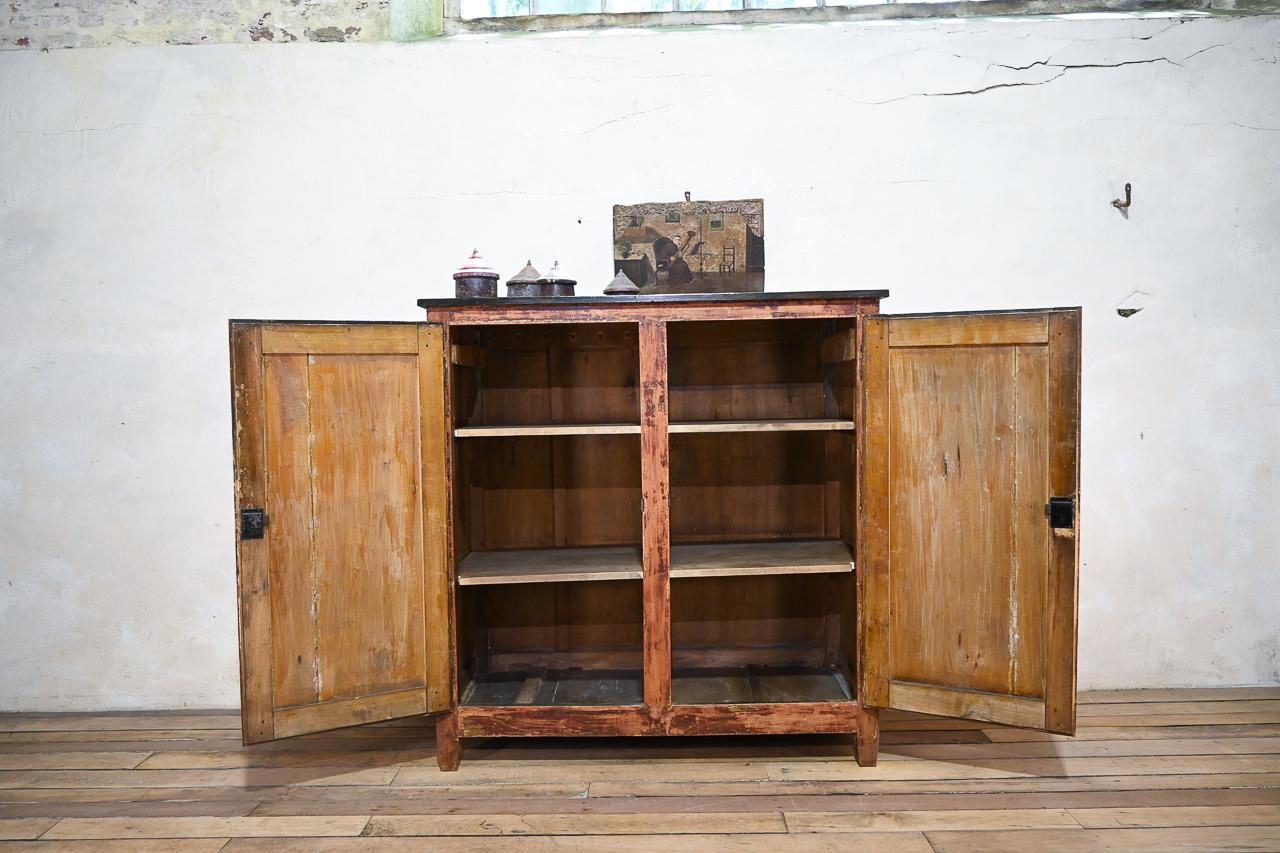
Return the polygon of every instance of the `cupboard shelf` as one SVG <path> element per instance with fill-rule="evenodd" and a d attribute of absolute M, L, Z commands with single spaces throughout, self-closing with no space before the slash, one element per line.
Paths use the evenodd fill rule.
<path fill-rule="evenodd" d="M 672 671 L 672 694 L 675 705 L 703 705 L 756 703 L 853 702 L 853 689 L 838 668 L 826 666 L 799 667 L 742 666 L 710 668 L 683 668 Z M 591 671 L 575 670 L 538 669 L 487 673 L 471 682 L 459 704 L 470 707 L 572 706 L 635 706 L 643 703 L 643 677 L 640 669 L 600 670 Z"/>
<path fill-rule="evenodd" d="M 642 577 L 641 549 L 637 546 L 564 548 L 532 549 L 472 552 L 458 563 L 458 584 L 463 586 L 494 584 L 568 582 L 637 579 Z"/>
<path fill-rule="evenodd" d="M 672 434 L 689 433 L 829 431 L 851 431 L 856 428 L 853 420 L 821 418 L 817 419 L 706 421 L 672 422 L 667 431 Z M 592 424 L 537 424 L 458 427 L 454 431 L 455 437 L 464 438 L 530 436 L 593 435 L 640 434 L 640 424 L 616 423 L 596 423 Z"/>
<path fill-rule="evenodd" d="M 853 420 L 820 418 L 816 419 L 751 420 L 725 421 L 700 421 L 674 422 L 669 425 L 668 432 L 672 434 L 687 433 L 756 432 L 827 431 L 854 430 L 856 424 Z"/>
<path fill-rule="evenodd" d="M 800 541 L 776 541 L 680 544 L 671 546 L 671 578 L 803 574 L 853 572 L 854 566 L 849 546 L 838 540 L 804 540 Z"/>
<path fill-rule="evenodd" d="M 637 546 L 560 548 L 472 552 L 461 560 L 458 567 L 458 584 L 464 586 L 495 584 L 570 582 L 640 579 L 643 575 L 641 549 Z M 853 572 L 853 563 L 849 547 L 839 540 L 808 540 L 787 542 L 700 543 L 671 545 L 670 573 L 671 578 L 713 577 Z"/>
<path fill-rule="evenodd" d="M 541 436 L 639 434 L 641 430 L 639 424 L 616 423 L 597 423 L 593 424 L 544 424 L 459 427 L 454 430 L 455 437 L 463 438 L 482 437 Z"/>

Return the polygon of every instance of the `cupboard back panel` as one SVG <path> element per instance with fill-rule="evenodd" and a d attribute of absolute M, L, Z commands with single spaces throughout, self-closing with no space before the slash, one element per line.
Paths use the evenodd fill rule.
<path fill-rule="evenodd" d="M 423 534 L 419 499 L 418 359 L 416 355 L 270 355 L 265 360 L 265 407 L 269 478 L 266 508 L 271 521 L 267 528 L 272 618 L 273 702 L 277 708 L 424 685 L 425 659 Z"/>
<path fill-rule="evenodd" d="M 466 531 L 458 527 L 459 534 L 469 533 L 469 551 L 566 546 L 577 547 L 639 543 L 641 531 L 639 436 L 632 435 L 590 435 L 554 437 L 511 437 L 455 440 L 463 469 L 462 478 L 469 493 Z"/>
<path fill-rule="evenodd" d="M 639 415 L 637 384 L 639 359 L 636 326 L 626 323 L 458 328 L 454 333 L 456 343 L 477 347 L 483 354 L 483 368 L 465 369 L 474 376 L 475 389 L 459 398 L 455 426 L 567 423 L 637 423 Z"/>
<path fill-rule="evenodd" d="M 621 653 L 612 663 L 637 665 L 642 645 L 642 586 L 639 581 L 596 581 L 576 583 L 549 583 L 487 586 L 462 588 L 461 595 L 470 602 L 463 612 L 470 611 L 475 627 L 472 642 L 483 643 L 483 656 L 491 662 L 483 669 L 524 668 L 535 663 L 537 655 L 548 655 L 543 665 L 562 665 L 563 659 L 552 661 L 550 656 L 559 653 Z M 528 659 L 513 661 L 510 667 L 503 666 L 502 655 L 521 655 Z"/>
<path fill-rule="evenodd" d="M 672 582 L 672 629 L 674 667 L 772 667 L 796 665 L 838 667 L 850 684 L 856 683 L 856 593 L 853 573 L 715 578 L 679 578 Z"/>
<path fill-rule="evenodd" d="M 781 432 L 773 433 L 731 433 L 677 434 L 670 438 L 671 482 L 671 533 L 673 541 L 745 540 L 781 538 L 835 538 L 839 533 L 828 530 L 827 507 L 829 499 L 837 509 L 842 468 L 827 465 L 827 435 L 820 432 Z"/>
<path fill-rule="evenodd" d="M 1044 345 L 908 348 L 890 349 L 889 378 L 895 398 L 888 422 L 891 474 L 890 559 L 896 570 L 891 599 L 892 678 L 1025 696 L 1043 694 L 1049 534 L 1043 511 L 1048 495 L 1048 352 Z M 945 507 L 967 507 L 970 511 L 943 513 Z"/>
<path fill-rule="evenodd" d="M 680 322 L 668 324 L 669 358 L 669 406 L 671 421 L 764 420 L 824 417 L 825 395 L 820 353 L 823 323 L 813 320 L 768 320 L 764 321 Z"/>

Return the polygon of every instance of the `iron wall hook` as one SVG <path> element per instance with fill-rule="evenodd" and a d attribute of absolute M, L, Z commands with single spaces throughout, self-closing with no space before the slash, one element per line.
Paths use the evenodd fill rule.
<path fill-rule="evenodd" d="M 1127 182 L 1124 186 L 1125 195 L 1123 201 L 1119 198 L 1112 200 L 1111 204 L 1119 210 L 1127 210 L 1130 206 L 1132 201 L 1131 192 L 1131 184 Z"/>

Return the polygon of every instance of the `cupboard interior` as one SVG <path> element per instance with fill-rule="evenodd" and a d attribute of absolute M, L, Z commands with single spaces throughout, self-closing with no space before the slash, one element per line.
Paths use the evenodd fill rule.
<path fill-rule="evenodd" d="M 637 327 L 630 323 L 456 327 L 451 328 L 454 441 L 454 556 L 458 571 L 458 641 L 461 702 L 474 705 L 634 704 L 641 701 L 642 606 L 640 541 L 641 537 Z M 615 579 L 580 582 L 595 575 Z"/>
<path fill-rule="evenodd" d="M 567 433 L 595 430 L 639 433 L 638 372 L 639 368 L 638 329 L 634 322 L 589 324 L 574 323 L 451 327 L 451 357 L 454 364 L 452 412 L 456 436 L 515 435 L 528 434 L 519 427 L 561 427 Z"/>
<path fill-rule="evenodd" d="M 848 320 L 789 319 L 669 323 L 670 500 L 673 579 L 671 586 L 673 666 L 672 694 L 675 705 L 853 700 L 856 623 L 853 557 L 855 541 L 856 465 L 854 426 L 856 398 L 856 326 Z M 732 549 L 760 555 L 771 551 L 770 571 L 748 576 L 680 577 L 675 554 L 690 547 Z"/>
<path fill-rule="evenodd" d="M 854 644 L 854 329 L 852 320 L 672 322 L 668 327 L 673 700 L 679 704 L 851 700 Z M 462 703 L 474 705 L 636 704 L 642 701 L 643 617 L 636 335 L 634 324 L 455 328 L 454 333 L 455 557 L 458 567 L 458 633 Z M 572 434 L 529 434 L 520 427 L 583 426 Z M 635 426 L 635 433 L 593 431 L 601 426 Z"/>

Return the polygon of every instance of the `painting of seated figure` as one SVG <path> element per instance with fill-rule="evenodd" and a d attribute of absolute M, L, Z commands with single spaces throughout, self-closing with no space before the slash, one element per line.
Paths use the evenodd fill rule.
<path fill-rule="evenodd" d="M 686 200 L 682 202 L 617 205 L 613 206 L 614 272 L 624 272 L 645 293 L 675 293 L 760 292 L 764 291 L 764 270 L 763 199 L 721 201 Z"/>

